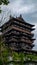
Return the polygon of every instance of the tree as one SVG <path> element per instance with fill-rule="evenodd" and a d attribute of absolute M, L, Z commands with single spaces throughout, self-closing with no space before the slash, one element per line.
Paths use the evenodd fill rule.
<path fill-rule="evenodd" d="M 0 6 L 3 2 L 4 5 L 6 5 L 10 2 L 7 0 L 0 0 Z"/>
<path fill-rule="evenodd" d="M 0 5 L 5 4 L 3 5 L 8 5 L 9 1 L 10 0 L 0 0 Z M 1 12 L 1 6 L 0 8 L 0 14 Z"/>
<path fill-rule="evenodd" d="M 7 63 L 9 53 L 8 50 L 5 45 L 2 38 L 2 35 L 0 35 L 0 65 L 5 65 L 6 61 Z"/>

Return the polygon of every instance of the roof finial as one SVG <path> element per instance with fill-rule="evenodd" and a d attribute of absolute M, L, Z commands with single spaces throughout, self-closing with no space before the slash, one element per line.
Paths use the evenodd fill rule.
<path fill-rule="evenodd" d="M 22 18 L 22 15 L 20 13 L 20 18 Z"/>

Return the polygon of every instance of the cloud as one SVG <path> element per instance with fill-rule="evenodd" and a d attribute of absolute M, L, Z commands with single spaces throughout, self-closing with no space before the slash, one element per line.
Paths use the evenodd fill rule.
<path fill-rule="evenodd" d="M 35 12 L 37 9 L 35 9 L 36 5 L 32 4 L 31 6 L 30 4 L 28 5 L 24 4 L 26 5 L 22 5 L 22 0 L 19 1 L 19 0 L 15 1 L 14 2 L 14 3 L 9 4 L 8 7 L 11 11 L 12 12 L 16 15 L 17 14 L 27 14 Z"/>
<path fill-rule="evenodd" d="M 31 6 L 27 5 L 29 6 L 24 5 L 26 6 L 20 7 L 20 10 L 19 8 L 18 13 L 24 14 L 25 13 L 26 14 L 31 13 L 31 9 L 32 10 L 34 6 L 32 5 L 33 6 L 29 5 Z"/>
<path fill-rule="evenodd" d="M 37 12 L 33 14 L 32 13 L 31 17 L 37 19 Z"/>
<path fill-rule="evenodd" d="M 2 6 L 2 9 L 6 7 L 7 9 L 11 10 L 12 13 L 16 15 L 17 14 L 27 14 L 32 13 L 36 11 L 35 8 L 36 7 L 33 3 L 32 5 L 30 4 L 23 4 L 24 1 L 22 0 L 16 0 L 12 2 L 7 6 Z M 27 0 L 27 2 L 28 2 L 28 1 Z"/>

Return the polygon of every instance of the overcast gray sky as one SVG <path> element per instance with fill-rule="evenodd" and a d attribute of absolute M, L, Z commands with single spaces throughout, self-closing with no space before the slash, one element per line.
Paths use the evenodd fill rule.
<path fill-rule="evenodd" d="M 8 16 L 11 14 L 12 16 L 19 16 L 21 13 L 25 21 L 26 20 L 26 22 L 28 22 L 35 25 L 35 31 L 34 31 L 35 37 L 36 39 L 34 43 L 35 44 L 35 47 L 34 47 L 35 50 L 37 50 L 37 0 L 10 0 L 10 3 L 8 4 L 8 6 L 3 6 L 3 5 L 1 6 L 2 7 L 3 13 L 0 14 L 0 17 L 2 17 L 1 14 L 3 15 L 4 18 L 6 17 L 6 22 L 9 17 Z M 4 21 L 2 21 L 3 24 L 5 22 L 5 20 Z M 5 13 L 5 15 L 3 13 Z M 4 12 L 4 11 L 6 11 Z M 2 6 L 3 6 L 3 7 Z M 10 13 L 9 12 L 10 12 Z M 8 14 L 9 13 L 9 14 Z"/>

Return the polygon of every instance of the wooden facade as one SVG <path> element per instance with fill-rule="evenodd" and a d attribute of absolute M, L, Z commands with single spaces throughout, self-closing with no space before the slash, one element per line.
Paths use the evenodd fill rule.
<path fill-rule="evenodd" d="M 17 18 L 12 17 L 9 21 L 5 23 L 2 27 L 3 36 L 5 43 L 6 44 L 10 46 L 14 49 L 30 49 L 31 50 L 34 46 L 33 42 L 34 42 L 35 39 L 32 37 L 34 37 L 34 33 L 31 32 L 36 29 L 32 28 L 35 26 L 33 25 L 28 23 L 24 21 L 24 20 L 20 14 L 20 17 L 15 17 Z"/>

